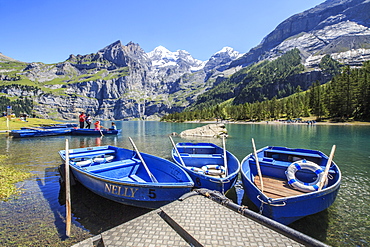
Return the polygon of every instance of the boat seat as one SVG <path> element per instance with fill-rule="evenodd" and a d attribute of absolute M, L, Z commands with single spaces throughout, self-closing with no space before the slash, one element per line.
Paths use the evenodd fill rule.
<path fill-rule="evenodd" d="M 201 145 L 197 145 L 195 146 L 189 145 L 180 145 L 182 146 L 177 146 L 178 149 L 182 148 L 197 149 L 215 149 L 215 147 L 211 146 L 203 145 L 205 146 Z"/>
<path fill-rule="evenodd" d="M 130 159 L 128 160 L 123 160 L 111 162 L 104 163 L 102 164 L 92 165 L 88 167 L 86 167 L 87 171 L 96 173 L 101 172 L 107 170 L 133 165 L 137 164 L 138 163 Z M 137 171 L 137 168 L 136 169 Z"/>
<path fill-rule="evenodd" d="M 259 158 L 258 160 L 260 165 L 269 165 L 283 167 L 287 168 L 291 163 L 283 161 L 276 160 L 267 158 L 268 159 L 264 158 L 263 159 Z M 256 165 L 255 159 L 252 159 L 251 162 L 251 164 Z"/>
<path fill-rule="evenodd" d="M 265 157 L 261 160 L 264 162 L 269 162 L 271 163 L 275 160 L 273 158 L 269 158 Z"/>
<path fill-rule="evenodd" d="M 136 163 L 136 165 L 132 167 L 134 168 L 131 170 L 129 175 L 119 179 L 123 181 L 134 182 L 140 182 L 147 183 L 148 181 L 143 180 L 143 179 L 136 175 L 138 169 L 141 163 Z"/>
<path fill-rule="evenodd" d="M 217 159 L 222 158 L 222 154 L 186 154 L 182 153 L 181 156 L 181 157 L 185 157 L 183 158 L 187 157 L 202 158 L 215 158 Z"/>
<path fill-rule="evenodd" d="M 147 183 L 149 181 L 146 181 L 136 175 L 130 175 L 129 177 L 133 180 L 137 182 Z"/>
<path fill-rule="evenodd" d="M 216 148 L 212 146 L 204 145 L 199 145 L 195 146 L 191 145 L 185 145 L 183 146 L 178 146 L 177 148 L 180 153 L 201 154 L 210 154 L 215 152 Z"/>
<path fill-rule="evenodd" d="M 89 158 L 101 155 L 110 154 L 116 153 L 115 152 L 115 150 L 109 149 L 106 149 L 104 150 L 93 151 L 93 149 L 91 152 L 87 150 L 87 151 L 75 153 L 71 153 L 69 154 L 69 158 L 76 158 L 89 157 Z"/>
<path fill-rule="evenodd" d="M 138 182 L 147 183 L 149 182 L 142 179 L 136 175 L 131 175 L 120 179 L 121 181 L 128 182 Z"/>
<path fill-rule="evenodd" d="M 268 158 L 262 158 L 264 159 L 259 158 L 259 163 L 262 169 L 263 165 L 268 166 L 278 167 L 278 168 L 286 170 L 291 163 L 294 163 L 292 162 L 287 162 L 283 161 L 275 160 Z M 336 173 L 333 169 L 329 169 L 329 174 L 334 174 Z M 250 161 L 252 165 L 256 165 L 256 163 L 254 159 Z M 324 171 L 325 167 L 319 165 Z"/>
<path fill-rule="evenodd" d="M 319 158 L 323 158 L 318 154 L 309 153 L 301 152 L 288 151 L 280 150 L 265 150 L 265 156 L 270 157 L 273 155 L 271 154 L 284 154 L 294 156 L 301 156 L 308 157 Z"/>

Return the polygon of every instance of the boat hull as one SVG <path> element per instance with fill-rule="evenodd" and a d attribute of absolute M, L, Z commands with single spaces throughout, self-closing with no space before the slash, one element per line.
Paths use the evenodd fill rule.
<path fill-rule="evenodd" d="M 141 154 L 147 166 L 159 182 L 152 182 L 149 176 L 146 172 L 140 160 L 136 157 L 134 151 L 110 146 L 108 146 L 90 148 L 74 149 L 71 156 L 80 159 L 84 157 L 86 160 L 93 157 L 98 152 L 100 156 L 104 151 L 112 151 L 115 157 L 112 162 L 100 164 L 81 165 L 70 162 L 70 167 L 74 177 L 77 180 L 84 186 L 93 192 L 105 198 L 127 205 L 153 209 L 164 205 L 177 199 L 186 193 L 190 192 L 194 185 L 191 179 L 186 172 L 171 162 L 162 158 L 142 153 Z M 65 163 L 65 150 L 58 152 Z"/>
<path fill-rule="evenodd" d="M 94 136 L 109 135 L 117 135 L 122 132 L 121 131 L 120 129 L 118 130 L 109 130 L 103 129 L 105 130 L 86 129 L 73 129 L 71 133 L 73 135 L 90 135 Z"/>
<path fill-rule="evenodd" d="M 9 132 L 9 135 L 15 138 L 34 137 L 52 136 L 61 135 L 65 135 L 71 133 L 71 129 L 69 128 L 51 128 L 43 129 L 45 128 L 40 128 L 28 129 L 24 128 L 20 130 L 11 130 L 13 131 Z"/>
<path fill-rule="evenodd" d="M 196 188 L 205 188 L 225 193 L 235 185 L 240 168 L 240 163 L 236 157 L 231 153 L 227 151 L 226 152 L 228 172 L 226 177 L 219 177 L 211 176 L 192 170 L 194 167 L 199 168 L 208 165 L 217 165 L 224 166 L 223 149 L 220 147 L 211 143 L 177 143 L 176 147 L 179 152 L 181 157 L 185 164 L 185 168 L 183 165 L 175 149 L 172 149 L 172 157 L 176 164 L 185 169 L 193 180 Z"/>
<path fill-rule="evenodd" d="M 341 179 L 341 174 L 337 165 L 333 161 L 329 173 L 332 179 L 329 182 L 328 186 L 319 191 L 315 191 L 292 196 L 278 197 L 272 197 L 267 195 L 267 187 L 263 193 L 253 180 L 257 177 L 256 163 L 253 155 L 251 154 L 243 159 L 241 167 L 242 180 L 245 196 L 253 202 L 256 206 L 262 210 L 263 215 L 281 223 L 287 225 L 306 216 L 320 212 L 331 206 L 335 200 L 339 190 Z M 287 161 L 283 162 L 264 155 L 266 150 L 272 153 L 275 147 L 266 147 L 258 151 L 258 158 L 262 173 L 262 177 L 275 177 L 278 179 L 282 179 L 287 168 L 292 163 Z M 301 154 L 296 156 L 300 158 L 312 159 L 324 169 L 328 158 L 326 155 L 318 151 L 312 154 L 312 150 L 306 154 L 309 156 L 304 157 L 304 150 L 294 151 L 296 150 L 285 148 L 278 148 L 277 153 L 284 152 L 284 155 L 293 156 L 295 152 Z M 306 176 L 304 174 L 300 176 Z"/>
<path fill-rule="evenodd" d="M 153 209 L 160 207 L 176 200 L 184 194 L 190 192 L 192 186 L 187 187 L 179 186 L 171 186 L 145 185 L 125 183 L 114 182 L 107 180 L 87 176 L 73 168 L 72 172 L 75 178 L 88 189 L 100 196 L 119 203 L 132 206 Z"/>

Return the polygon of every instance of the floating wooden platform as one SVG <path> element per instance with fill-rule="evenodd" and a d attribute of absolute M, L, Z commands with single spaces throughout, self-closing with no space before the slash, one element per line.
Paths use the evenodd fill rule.
<path fill-rule="evenodd" d="M 194 195 L 182 201 L 176 201 L 116 227 L 99 235 L 74 245 L 74 247 L 109 246 L 309 246 L 306 242 L 296 241 L 285 233 L 291 231 L 298 233 L 299 238 L 311 238 L 283 225 L 285 231 L 273 229 L 268 224 L 259 222 L 248 217 L 243 216 L 234 210 L 232 210 L 202 195 Z M 311 246 L 327 246 L 316 240 L 312 239 L 313 243 Z M 274 221 L 273 224 L 281 225 Z M 266 217 L 267 221 L 272 221 Z M 260 217 L 265 218 L 264 216 L 258 215 Z"/>
<path fill-rule="evenodd" d="M 289 186 L 286 179 L 282 179 L 271 177 L 263 176 L 263 181 L 264 189 L 263 193 L 267 196 L 274 199 L 284 197 L 295 196 L 305 194 L 305 192 L 302 192 L 294 189 Z M 261 185 L 259 176 L 257 175 L 254 180 L 254 182 L 259 189 L 261 189 Z"/>

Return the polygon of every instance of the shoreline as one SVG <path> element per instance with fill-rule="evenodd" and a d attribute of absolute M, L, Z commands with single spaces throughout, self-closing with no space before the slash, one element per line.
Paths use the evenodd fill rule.
<path fill-rule="evenodd" d="M 264 121 L 254 122 L 234 121 L 185 121 L 185 123 L 192 123 L 219 124 L 263 124 L 284 125 L 307 125 L 311 126 L 318 125 L 334 125 L 332 126 L 339 125 L 344 125 L 349 126 L 347 125 L 358 126 L 370 126 L 370 122 L 362 122 L 358 121 L 350 122 L 317 122 L 310 124 L 306 122 L 297 122 L 277 121 Z"/>

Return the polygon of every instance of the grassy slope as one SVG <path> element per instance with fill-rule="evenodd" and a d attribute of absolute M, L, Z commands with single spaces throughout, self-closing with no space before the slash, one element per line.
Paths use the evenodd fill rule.
<path fill-rule="evenodd" d="M 23 127 L 37 127 L 43 124 L 52 124 L 61 123 L 56 121 L 47 119 L 31 118 L 27 118 L 27 122 L 23 121 L 18 118 L 13 118 L 9 120 L 9 130 L 18 129 L 22 128 Z M 5 117 L 0 117 L 0 131 L 3 131 L 8 130 L 7 122 L 7 118 Z"/>

